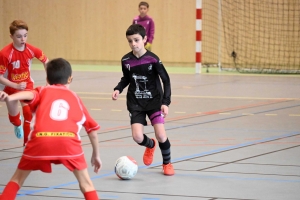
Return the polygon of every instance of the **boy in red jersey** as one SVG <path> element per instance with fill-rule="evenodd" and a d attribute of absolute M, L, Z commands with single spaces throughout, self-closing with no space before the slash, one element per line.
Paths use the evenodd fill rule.
<path fill-rule="evenodd" d="M 171 145 L 166 134 L 164 126 L 164 117 L 166 117 L 168 113 L 168 107 L 171 102 L 171 85 L 169 76 L 164 66 L 157 55 L 145 49 L 144 44 L 147 39 L 144 27 L 139 24 L 133 24 L 126 30 L 126 37 L 132 51 L 123 56 L 121 61 L 123 76 L 112 94 L 112 99 L 117 100 L 120 93 L 129 85 L 126 98 L 127 100 L 127 108 L 129 112 L 133 140 L 140 145 L 146 147 L 143 158 L 144 164 L 148 166 L 153 162 L 153 157 L 156 146 L 160 148 L 163 160 L 163 174 L 171 176 L 175 174 L 171 160 Z M 149 118 L 153 127 L 158 144 L 155 139 L 152 139 L 143 133 L 143 126 L 147 126 L 146 115 Z M 162 89 L 161 80 L 163 84 L 163 88 Z"/>
<path fill-rule="evenodd" d="M 149 4 L 146 2 L 143 1 L 139 3 L 139 12 L 140 14 L 138 16 L 134 17 L 132 25 L 133 24 L 138 24 L 142 25 L 145 29 L 147 38 L 144 44 L 145 44 L 145 48 L 149 51 L 151 51 L 151 49 L 154 37 L 155 30 L 155 26 L 153 18 L 152 18 L 148 15 L 147 14 L 149 10 Z"/>
<path fill-rule="evenodd" d="M 33 80 L 30 75 L 30 69 L 33 58 L 38 58 L 43 64 L 45 68 L 48 61 L 48 59 L 40 49 L 26 43 L 28 32 L 28 26 L 24 21 L 20 20 L 14 20 L 10 25 L 10 36 L 13 41 L 12 43 L 4 47 L 0 52 L 0 83 L 5 85 L 4 91 L 8 94 L 13 94 L 19 91 L 25 90 L 29 90 L 33 89 Z M 21 103 L 24 120 L 23 129 L 21 119 L 20 112 L 15 113 L 15 115 L 12 114 L 8 108 L 9 118 L 10 122 L 15 126 L 15 133 L 18 139 L 24 137 L 24 141 L 23 145 L 25 145 L 27 141 L 28 135 L 30 131 L 30 123 L 32 119 L 32 114 L 29 107 L 26 103 L 22 102 Z M 18 106 L 18 102 L 15 102 L 14 108 Z M 3 76 L 7 73 L 7 77 Z"/>
<path fill-rule="evenodd" d="M 57 58 L 47 63 L 46 71 L 47 75 L 47 81 L 49 85 L 40 87 L 30 91 L 23 91 L 10 95 L 0 90 L 0 100 L 5 101 L 10 109 L 14 111 L 14 102 L 22 100 L 26 102 L 30 107 L 34 115 L 32 122 L 32 129 L 29 135 L 27 143 L 17 169 L 14 175 L 4 189 L 0 197 L 0 200 L 14 200 L 18 191 L 32 170 L 40 170 L 46 173 L 51 173 L 51 163 L 58 164 L 62 164 L 73 172 L 78 181 L 81 190 L 86 200 L 98 200 L 99 198 L 87 171 L 87 166 L 81 145 L 81 141 L 79 133 L 83 125 L 88 134 L 93 150 L 91 161 L 94 168 L 94 172 L 98 173 L 102 164 L 99 151 L 98 142 L 97 131 L 100 127 L 91 117 L 79 97 L 68 88 L 72 80 L 72 70 L 69 62 L 61 58 Z"/>

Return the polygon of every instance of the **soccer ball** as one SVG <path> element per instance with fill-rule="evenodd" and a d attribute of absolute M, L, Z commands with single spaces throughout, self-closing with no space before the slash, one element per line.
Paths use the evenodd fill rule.
<path fill-rule="evenodd" d="M 115 173 L 120 179 L 124 180 L 128 180 L 133 178 L 136 174 L 138 170 L 138 166 L 136 161 L 132 157 L 128 156 L 123 156 L 119 158 L 118 158 L 115 165 Z"/>

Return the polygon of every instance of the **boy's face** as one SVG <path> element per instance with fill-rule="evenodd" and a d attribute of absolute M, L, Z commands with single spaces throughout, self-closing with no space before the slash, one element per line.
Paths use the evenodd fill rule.
<path fill-rule="evenodd" d="M 18 31 L 17 29 L 13 35 L 10 35 L 10 36 L 13 41 L 14 46 L 20 48 L 20 47 L 24 47 L 26 43 L 27 39 L 27 35 L 28 33 L 26 29 L 19 29 Z"/>
<path fill-rule="evenodd" d="M 144 43 L 146 42 L 147 38 L 147 36 L 144 37 L 144 40 L 141 35 L 137 34 L 132 35 L 126 36 L 130 47 L 134 53 L 139 53 L 145 50 Z"/>
<path fill-rule="evenodd" d="M 142 5 L 139 7 L 140 17 L 145 17 L 147 15 L 148 9 L 146 6 Z"/>

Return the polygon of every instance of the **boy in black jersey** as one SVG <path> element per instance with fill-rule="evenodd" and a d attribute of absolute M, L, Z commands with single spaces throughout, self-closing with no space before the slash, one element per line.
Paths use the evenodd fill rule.
<path fill-rule="evenodd" d="M 145 165 L 150 165 L 152 162 L 155 149 L 157 145 L 155 138 L 149 139 L 143 132 L 143 126 L 147 125 L 146 114 L 150 120 L 154 129 L 156 138 L 160 147 L 163 159 L 163 173 L 166 175 L 174 175 L 174 170 L 171 161 L 171 154 L 170 149 L 171 145 L 167 137 L 164 126 L 164 119 L 168 113 L 168 107 L 171 102 L 171 89 L 169 76 L 160 59 L 153 53 L 145 49 L 144 44 L 146 42 L 147 38 L 144 27 L 138 24 L 133 24 L 126 30 L 126 37 L 132 51 L 123 56 L 121 62 L 122 66 L 123 76 L 118 84 L 114 89 L 112 96 L 112 100 L 117 100 L 120 93 L 129 85 L 127 93 L 127 108 L 129 112 L 131 120 L 132 137 L 139 145 L 147 147 L 146 148 L 143 159 Z M 161 80 L 163 84 L 163 90 L 161 84 Z"/>

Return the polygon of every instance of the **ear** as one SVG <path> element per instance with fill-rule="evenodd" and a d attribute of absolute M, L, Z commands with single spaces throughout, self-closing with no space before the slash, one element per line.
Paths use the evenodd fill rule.
<path fill-rule="evenodd" d="M 70 84 L 72 82 L 73 78 L 71 75 L 68 79 L 67 85 L 68 84 Z"/>
<path fill-rule="evenodd" d="M 145 42 L 146 44 L 147 38 L 146 34 L 143 40 L 144 44 Z"/>
<path fill-rule="evenodd" d="M 10 38 L 13 39 L 13 37 L 14 36 L 10 35 Z"/>

